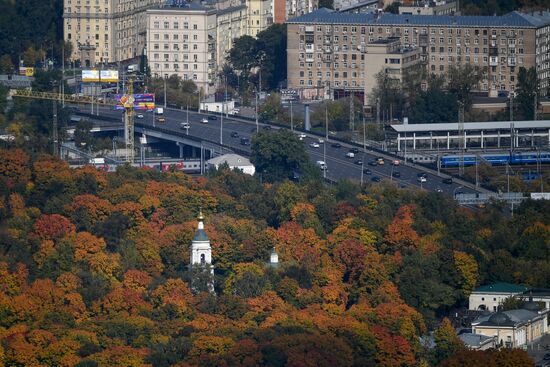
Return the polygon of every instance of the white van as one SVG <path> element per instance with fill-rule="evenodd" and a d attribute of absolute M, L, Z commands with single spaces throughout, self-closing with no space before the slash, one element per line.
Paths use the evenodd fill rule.
<path fill-rule="evenodd" d="M 356 155 L 352 152 L 347 152 L 345 156 L 348 158 L 354 158 L 355 156 Z"/>
<path fill-rule="evenodd" d="M 317 161 L 316 164 L 321 170 L 326 170 L 327 168 L 327 166 L 325 162 L 323 161 Z"/>

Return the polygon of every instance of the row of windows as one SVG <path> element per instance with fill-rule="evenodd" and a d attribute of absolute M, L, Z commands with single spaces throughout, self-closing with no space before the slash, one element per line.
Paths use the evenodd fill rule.
<path fill-rule="evenodd" d="M 317 81 L 316 85 L 320 87 L 320 86 L 324 85 L 329 86 L 332 84 L 333 86 L 337 87 L 341 85 L 344 86 L 348 86 L 348 81 L 346 80 L 345 79 L 342 83 L 339 81 L 333 81 L 332 83 L 329 81 L 325 81 L 324 83 L 320 80 L 317 80 Z M 313 80 L 307 80 L 306 84 L 305 81 L 301 79 L 299 82 L 300 85 L 303 86 L 307 84 L 308 86 L 312 86 L 314 85 Z M 364 83 L 362 82 L 358 84 L 357 81 L 353 80 L 349 84 L 350 85 L 354 87 L 359 86 L 363 87 Z"/>
<path fill-rule="evenodd" d="M 183 60 L 188 60 L 189 58 L 189 54 L 183 54 Z M 158 60 L 160 55 L 155 53 L 154 55 L 153 53 L 153 59 Z M 169 58 L 169 54 L 163 54 L 163 58 L 167 61 Z M 198 55 L 194 54 L 193 57 L 193 59 L 196 63 L 198 60 Z M 178 56 L 177 54 L 176 54 L 172 56 L 176 59 L 179 57 Z M 178 60 L 174 60 L 176 61 Z"/>
<path fill-rule="evenodd" d="M 176 63 L 174 63 L 173 65 L 172 63 L 172 68 L 176 70 L 180 68 L 180 65 Z M 189 64 L 182 64 L 183 66 L 182 68 L 185 70 L 187 70 L 191 69 Z M 192 64 L 192 69 L 194 70 L 198 70 L 198 64 Z M 170 65 L 171 64 L 166 64 L 164 65 L 169 65 L 165 68 L 169 69 Z M 176 62 L 178 61 L 176 60 L 175 60 Z"/>
<path fill-rule="evenodd" d="M 186 43 L 185 42 L 182 46 L 183 51 L 184 50 L 188 50 L 189 49 L 189 45 Z M 173 44 L 173 49 L 176 50 L 180 50 L 180 48 L 179 44 Z M 159 44 L 154 44 L 153 46 L 153 50 L 158 50 L 160 49 Z M 163 47 L 164 50 L 168 50 L 170 49 L 169 44 L 164 44 Z M 197 44 L 193 44 L 192 47 L 193 50 L 198 50 L 198 46 Z"/>
<path fill-rule="evenodd" d="M 466 36 L 474 35 L 477 36 L 482 35 L 487 36 L 490 32 L 486 29 L 473 29 L 465 28 L 467 29 L 455 28 L 439 28 L 438 30 L 440 35 L 444 35 L 446 33 L 451 35 L 455 34 L 461 36 L 463 29 Z M 490 31 L 491 36 L 496 36 L 499 34 L 502 36 L 516 37 L 517 35 L 522 36 L 524 35 L 524 30 L 508 30 L 502 29 L 499 31 L 494 29 Z M 361 34 L 365 34 L 367 27 L 347 26 L 341 26 L 342 33 L 350 32 L 355 34 L 359 30 Z M 336 33 L 340 32 L 340 26 L 332 26 L 328 25 L 324 27 L 325 34 L 333 32 Z M 376 27 L 377 33 L 384 33 L 384 27 L 377 27 L 371 26 L 367 28 L 369 34 L 373 34 Z M 401 27 L 385 27 L 385 34 L 391 34 L 392 30 L 397 33 L 401 33 Z M 299 33 L 304 33 L 313 32 L 314 27 L 299 26 Z M 414 33 L 418 33 L 418 28 L 403 28 L 404 34 L 408 34 L 412 31 Z M 318 25 L 315 28 L 317 32 L 323 32 L 323 27 L 324 26 Z M 430 34 L 437 34 L 437 28 L 430 28 Z M 427 28 L 421 28 L 421 34 L 427 34 Z"/>
<path fill-rule="evenodd" d="M 512 39 L 500 38 L 500 45 L 507 45 L 512 46 L 516 45 L 516 40 L 518 45 L 523 45 L 523 38 L 516 39 Z M 467 45 L 471 43 L 470 38 L 463 38 L 458 37 L 454 39 L 457 45 L 461 43 L 463 39 L 465 44 Z M 453 37 L 447 37 L 447 44 L 453 44 Z M 430 44 L 436 44 L 436 38 L 431 36 L 430 40 Z M 473 41 L 474 45 L 478 45 L 480 40 L 478 38 L 474 38 Z M 484 45 L 488 45 L 490 41 L 486 38 L 482 39 Z M 491 46 L 494 47 L 498 44 L 496 40 L 491 40 Z M 439 43 L 445 43 L 445 37 L 439 37 Z"/>
<path fill-rule="evenodd" d="M 160 35 L 158 34 L 153 34 L 153 38 L 154 40 L 158 40 L 160 39 Z M 179 38 L 179 34 L 173 34 L 172 40 L 178 40 Z M 168 40 L 170 39 L 170 35 L 168 34 L 164 34 L 163 37 L 164 40 Z M 189 35 L 188 34 L 184 34 L 183 37 L 184 40 L 188 40 L 189 39 Z M 198 35 L 196 34 L 193 35 L 193 40 L 198 40 Z"/>
<path fill-rule="evenodd" d="M 166 21 L 164 22 L 163 23 L 163 29 L 170 29 L 170 22 Z M 160 22 L 158 21 L 154 21 L 153 26 L 156 30 L 160 28 Z M 172 24 L 173 28 L 171 29 L 179 29 L 179 22 L 173 22 Z M 182 27 L 184 29 L 190 29 L 189 27 L 189 23 L 187 22 L 183 22 Z M 196 24 L 192 24 L 192 29 L 196 30 L 198 29 L 198 25 Z"/>
<path fill-rule="evenodd" d="M 500 54 L 508 54 L 506 53 L 513 55 L 517 53 L 515 48 L 506 49 L 502 48 L 504 49 L 500 49 Z M 463 49 L 460 46 L 453 50 L 453 47 L 447 47 L 447 53 L 452 53 L 455 49 L 457 54 L 461 54 Z M 472 49 L 469 47 L 464 47 L 465 54 L 472 53 Z M 480 48 L 475 47 L 477 48 L 473 48 L 473 53 L 480 54 Z M 487 54 L 490 50 L 487 48 L 482 48 L 481 50 L 483 54 Z M 438 47 L 439 53 L 445 53 L 445 47 Z M 518 54 L 524 54 L 524 49 L 520 47 L 517 51 Z M 431 47 L 431 52 L 434 53 L 436 52 L 436 47 Z"/>
<path fill-rule="evenodd" d="M 353 78 L 357 78 L 359 74 L 360 73 L 354 72 L 349 73 L 349 75 Z M 342 78 L 348 78 L 348 72 L 342 72 L 341 74 Z M 321 71 L 317 71 L 316 74 L 317 78 L 321 78 L 323 74 Z M 329 78 L 331 77 L 331 71 L 326 71 L 325 74 L 326 77 Z M 300 71 L 299 75 L 301 79 L 302 78 L 306 76 L 305 75 L 304 71 Z M 339 78 L 340 76 L 340 72 L 334 72 L 334 78 Z M 309 78 L 313 77 L 313 73 L 312 71 L 308 71 L 307 75 Z M 364 72 L 363 72 L 361 73 L 360 74 L 361 78 L 364 78 Z"/>

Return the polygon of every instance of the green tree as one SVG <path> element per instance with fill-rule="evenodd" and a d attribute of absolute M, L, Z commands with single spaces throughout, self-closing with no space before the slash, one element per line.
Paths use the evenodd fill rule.
<path fill-rule="evenodd" d="M 272 182 L 287 179 L 291 179 L 295 170 L 306 170 L 310 164 L 303 144 L 296 135 L 287 130 L 280 130 L 275 132 L 269 132 L 263 131 L 253 137 L 252 144 L 251 162 L 255 165 L 257 174 L 261 174 L 264 181 Z"/>
<path fill-rule="evenodd" d="M 434 340 L 435 344 L 434 355 L 435 359 L 438 363 L 450 357 L 461 350 L 465 349 L 464 345 L 457 335 L 456 332 L 448 318 L 444 318 L 434 333 Z"/>
<path fill-rule="evenodd" d="M 2 55 L 0 58 L 0 72 L 7 74 L 13 74 L 15 71 L 15 66 L 14 66 L 10 56 L 6 54 L 7 55 Z"/>
<path fill-rule="evenodd" d="M 382 69 L 376 76 L 376 86 L 374 87 L 369 95 L 369 99 L 371 106 L 376 106 L 378 102 L 381 114 L 387 116 L 388 121 L 396 118 L 401 118 L 405 105 L 405 95 L 403 91 L 401 83 L 399 79 L 393 78 Z"/>
<path fill-rule="evenodd" d="M 519 113 L 519 118 L 526 120 L 532 120 L 534 117 L 534 108 L 535 94 L 538 93 L 538 84 L 536 72 L 534 67 L 527 69 L 523 67 L 520 67 L 518 73 L 518 80 L 515 91 L 516 92 L 516 96 L 514 100 L 516 108 Z"/>
<path fill-rule="evenodd" d="M 394 2 L 386 7 L 384 10 L 384 12 L 388 13 L 399 14 L 399 8 L 402 4 L 399 2 Z"/>
<path fill-rule="evenodd" d="M 451 94 L 455 96 L 458 101 L 464 103 L 465 111 L 469 111 L 472 103 L 472 98 L 471 91 L 477 87 L 482 77 L 482 72 L 470 64 L 456 66 L 452 65 L 450 66 L 447 74 L 448 84 L 447 89 Z"/>
<path fill-rule="evenodd" d="M 330 9 L 334 9 L 333 4 L 333 0 L 320 0 L 319 3 L 319 9 L 324 8 Z"/>

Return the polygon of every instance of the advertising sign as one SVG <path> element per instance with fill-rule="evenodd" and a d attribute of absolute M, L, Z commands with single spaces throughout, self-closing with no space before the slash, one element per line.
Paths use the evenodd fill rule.
<path fill-rule="evenodd" d="M 25 76 L 31 77 L 34 76 L 34 68 L 32 67 L 20 67 L 19 70 L 19 74 Z"/>
<path fill-rule="evenodd" d="M 155 94 L 133 94 L 133 101 L 134 110 L 153 110 L 155 107 Z M 117 105 L 115 107 L 116 110 L 124 110 L 124 104 L 129 102 L 128 101 L 132 99 L 128 95 L 122 94 L 115 95 L 115 100 L 117 101 Z"/>
<path fill-rule="evenodd" d="M 118 82 L 118 70 L 82 70 L 82 82 L 90 82 L 113 83 Z"/>

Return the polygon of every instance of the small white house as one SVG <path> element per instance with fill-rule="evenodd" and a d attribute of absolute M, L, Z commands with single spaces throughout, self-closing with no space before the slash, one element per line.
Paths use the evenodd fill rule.
<path fill-rule="evenodd" d="M 245 174 L 254 175 L 255 171 L 255 167 L 251 164 L 250 160 L 242 156 L 235 154 L 227 154 L 210 159 L 207 162 L 207 167 L 214 167 L 217 169 L 225 163 L 232 169 L 236 168 L 240 170 Z"/>
<path fill-rule="evenodd" d="M 233 100 L 221 101 L 217 101 L 213 98 L 207 98 L 209 99 L 202 100 L 200 104 L 200 109 L 203 111 L 209 112 L 222 113 L 222 107 L 224 113 L 233 114 L 235 113 L 235 101 Z"/>

